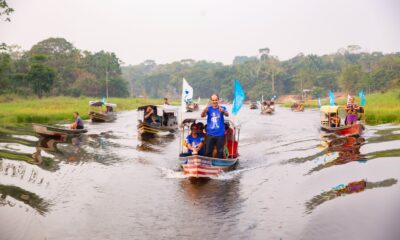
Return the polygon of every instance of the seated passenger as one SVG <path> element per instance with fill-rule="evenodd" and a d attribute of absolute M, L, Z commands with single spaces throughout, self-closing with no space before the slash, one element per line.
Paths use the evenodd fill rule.
<path fill-rule="evenodd" d="M 111 106 L 106 106 L 106 110 L 105 113 L 109 113 L 113 112 L 113 110 Z"/>
<path fill-rule="evenodd" d="M 70 126 L 70 129 L 84 129 L 84 125 L 82 119 L 81 120 L 80 116 L 78 112 L 74 112 L 73 114 L 74 120 L 75 118 L 74 124 L 73 122 Z"/>
<path fill-rule="evenodd" d="M 339 116 L 337 114 L 331 113 L 330 116 L 330 127 L 339 127 L 340 125 L 341 120 Z"/>
<path fill-rule="evenodd" d="M 154 111 L 152 107 L 148 106 L 145 112 L 144 113 L 144 122 L 152 125 L 159 125 L 159 123 L 158 123 L 153 119 L 156 117 L 154 113 Z"/>
<path fill-rule="evenodd" d="M 198 134 L 198 129 L 196 124 L 194 122 L 191 126 L 191 134 L 187 136 L 186 141 L 186 146 L 188 149 L 188 155 L 204 155 L 204 147 L 203 149 L 204 141 L 204 137 Z"/>

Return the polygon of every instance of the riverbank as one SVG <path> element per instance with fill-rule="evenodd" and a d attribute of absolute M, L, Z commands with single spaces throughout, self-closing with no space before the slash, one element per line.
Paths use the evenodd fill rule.
<path fill-rule="evenodd" d="M 85 97 L 80 97 L 76 98 L 70 97 L 52 97 L 39 99 L 37 98 L 31 99 L 12 96 L 0 96 L 0 125 L 11 125 L 27 123 L 45 123 L 49 124 L 60 123 L 65 123 L 73 121 L 72 113 L 76 111 L 80 113 L 82 119 L 88 119 L 89 105 L 89 101 L 96 100 L 95 98 Z M 118 104 L 117 111 L 131 110 L 135 109 L 139 106 L 147 104 L 162 104 L 164 100 L 160 99 L 130 98 L 109 98 L 107 102 Z"/>
<path fill-rule="evenodd" d="M 365 122 L 368 124 L 373 125 L 389 123 L 400 123 L 400 89 L 396 89 L 385 93 L 377 93 L 366 95 L 365 114 Z M 315 98 L 314 100 L 307 100 L 305 103 L 305 108 L 318 108 L 318 102 Z M 340 99 L 336 99 L 336 103 L 339 105 L 345 105 L 347 100 L 345 97 Z M 282 106 L 289 107 L 293 104 L 290 102 L 285 102 Z M 329 99 L 322 99 L 322 105 L 328 104 Z M 356 103 L 360 104 L 360 100 L 357 96 Z"/>

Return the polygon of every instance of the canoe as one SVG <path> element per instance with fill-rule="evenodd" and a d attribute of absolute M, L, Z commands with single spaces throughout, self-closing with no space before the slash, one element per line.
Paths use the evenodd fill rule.
<path fill-rule="evenodd" d="M 42 136 L 46 137 L 50 136 L 51 137 L 61 137 L 76 136 L 87 132 L 87 129 L 69 129 L 58 127 L 32 123 L 34 124 L 32 124 L 33 130 L 33 131 Z"/>

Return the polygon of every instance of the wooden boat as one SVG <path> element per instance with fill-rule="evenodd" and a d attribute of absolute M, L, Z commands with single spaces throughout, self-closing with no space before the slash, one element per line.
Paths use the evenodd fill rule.
<path fill-rule="evenodd" d="M 338 106 L 322 106 L 320 112 L 321 110 L 321 129 L 329 133 L 333 133 L 339 135 L 361 135 L 361 134 L 364 129 L 364 127 L 361 123 L 357 123 L 352 125 L 342 125 L 341 123 L 341 119 L 339 115 L 339 111 L 340 107 Z"/>
<path fill-rule="evenodd" d="M 80 135 L 87 132 L 87 129 L 69 129 L 58 127 L 45 125 L 33 123 L 32 125 L 33 129 L 33 131 L 40 135 L 40 136 L 47 137 L 66 138 Z"/>
<path fill-rule="evenodd" d="M 275 110 L 274 101 L 271 101 L 263 100 L 261 104 L 261 114 L 273 114 Z"/>
<path fill-rule="evenodd" d="M 186 112 L 191 112 L 198 111 L 199 109 L 199 107 L 197 103 L 191 102 L 192 103 L 187 103 L 186 106 Z"/>
<path fill-rule="evenodd" d="M 139 134 L 149 136 L 153 136 L 157 134 L 167 134 L 176 132 L 178 129 L 178 116 L 179 108 L 172 106 L 166 105 L 162 106 L 150 105 L 144 105 L 146 106 L 141 106 L 137 109 L 138 113 L 138 123 L 137 127 Z M 152 108 L 154 112 L 152 119 L 155 121 L 152 123 L 146 122 L 144 118 L 145 112 L 148 107 Z"/>
<path fill-rule="evenodd" d="M 251 102 L 250 105 L 250 109 L 258 109 L 258 106 L 256 102 Z"/>
<path fill-rule="evenodd" d="M 225 119 L 225 124 L 229 124 L 230 128 L 230 133 L 226 143 L 226 147 L 228 151 L 229 156 L 226 156 L 226 158 L 215 158 L 197 155 L 192 155 L 186 156 L 185 153 L 186 148 L 181 144 L 180 147 L 180 152 L 179 161 L 182 168 L 185 176 L 192 180 L 202 178 L 209 178 L 217 176 L 220 174 L 233 169 L 237 164 L 239 159 L 238 146 L 239 135 L 240 131 L 239 127 L 234 126 L 233 122 Z M 181 125 L 181 143 L 189 133 L 190 125 L 193 123 L 202 122 L 206 121 L 202 119 L 185 119 Z"/>
<path fill-rule="evenodd" d="M 296 102 L 292 104 L 291 109 L 294 112 L 303 112 L 304 110 L 304 103 L 300 102 Z"/>
<path fill-rule="evenodd" d="M 89 103 L 90 109 L 89 116 L 93 123 L 94 122 L 110 122 L 116 120 L 117 116 L 115 110 L 117 106 L 116 104 L 110 103 L 104 103 L 101 101 L 90 101 Z"/>

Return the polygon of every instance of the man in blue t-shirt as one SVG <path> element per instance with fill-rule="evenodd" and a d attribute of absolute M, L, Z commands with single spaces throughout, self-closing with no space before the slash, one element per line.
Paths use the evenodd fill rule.
<path fill-rule="evenodd" d="M 80 117 L 78 112 L 74 112 L 73 114 L 74 120 L 75 118 L 74 124 L 73 122 L 70 126 L 71 129 L 84 129 L 84 125 L 82 119 Z"/>
<path fill-rule="evenodd" d="M 215 146 L 216 146 L 218 154 L 218 158 L 223 158 L 223 153 L 225 141 L 225 137 L 224 132 L 225 134 L 224 116 L 229 116 L 229 114 L 224 106 L 219 106 L 219 97 L 215 94 L 211 96 L 211 104 L 205 108 L 201 114 L 201 118 L 207 116 L 207 126 L 206 130 L 207 134 L 206 141 L 206 156 L 212 157 L 212 153 Z"/>
<path fill-rule="evenodd" d="M 198 129 L 196 124 L 194 122 L 191 126 L 191 134 L 187 136 L 186 141 L 186 146 L 188 149 L 189 156 L 190 155 L 196 155 L 196 154 L 200 155 L 204 155 L 204 150 L 203 146 L 204 138 L 202 135 L 198 134 Z"/>

